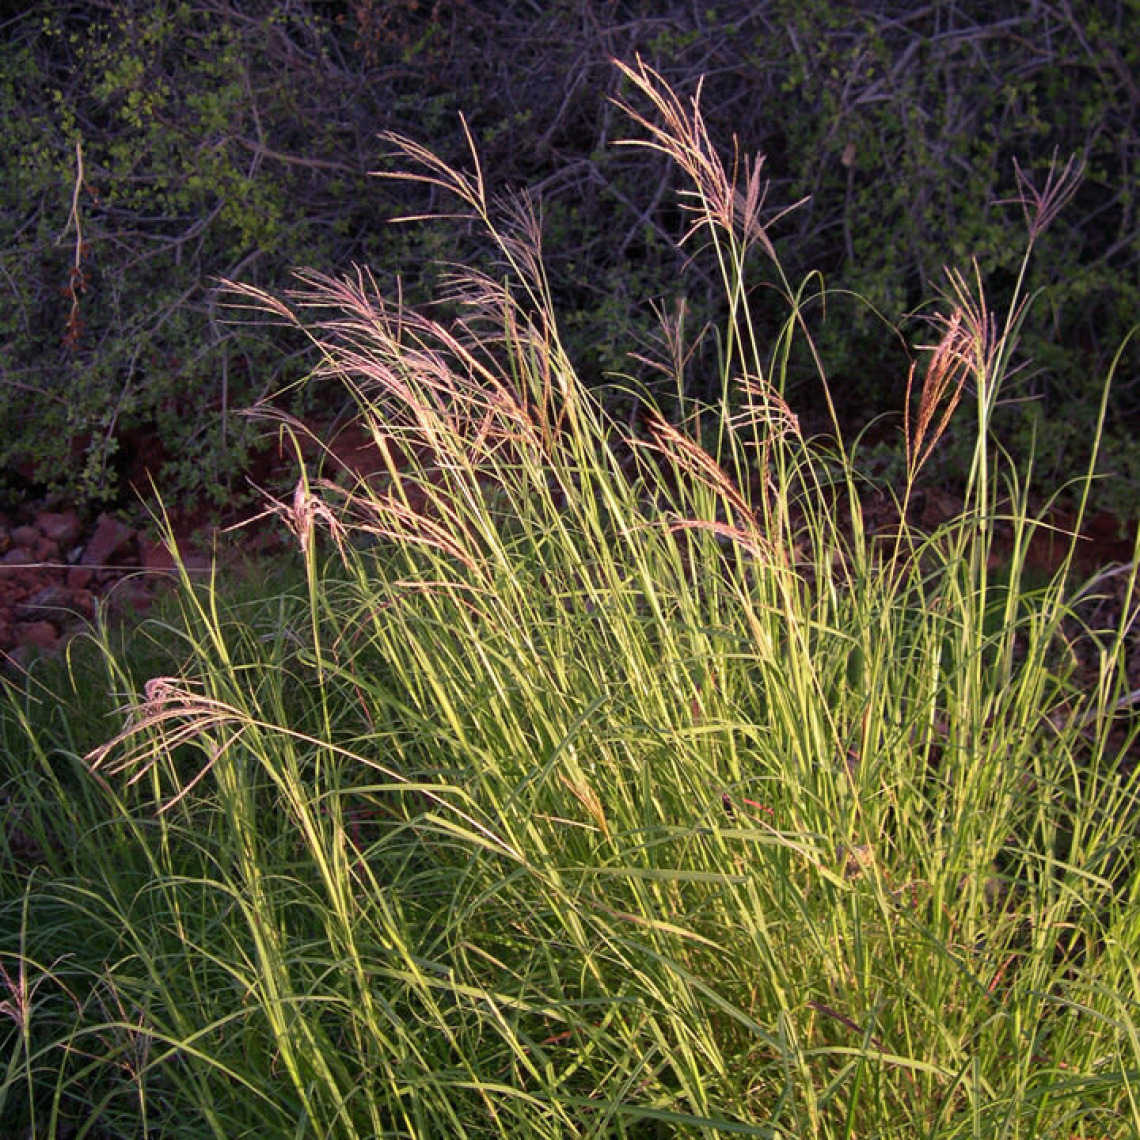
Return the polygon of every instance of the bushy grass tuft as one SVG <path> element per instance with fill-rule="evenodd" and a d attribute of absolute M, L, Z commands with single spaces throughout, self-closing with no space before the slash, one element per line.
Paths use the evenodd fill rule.
<path fill-rule="evenodd" d="M 334 482 L 302 471 L 291 501 L 269 504 L 296 536 L 295 586 L 267 577 L 257 605 L 184 583 L 180 608 L 147 626 L 155 660 L 106 644 L 96 670 L 9 692 L 4 710 L 0 956 L 5 987 L 0 1129 L 8 1136 L 419 1137 L 1117 1137 L 1139 1133 L 1137 789 L 1117 714 L 1130 705 L 1124 657 L 1136 564 L 1117 629 L 1093 632 L 1099 673 L 1079 673 L 1070 643 L 1078 611 L 1068 567 L 1031 586 L 1024 559 L 1038 522 L 987 429 L 1024 310 L 991 314 L 980 281 L 951 275 L 929 358 L 908 385 L 907 461 L 892 528 L 870 534 L 850 449 L 805 438 L 781 384 L 808 288 L 782 279 L 790 316 L 775 346 L 760 345 L 748 322 L 745 257 L 755 247 L 776 263 L 760 163 L 728 173 L 690 105 L 640 65 L 626 74 L 650 109 L 633 119 L 690 177 L 691 238 L 715 243 L 728 301 L 721 402 L 698 408 L 683 393 L 684 344 L 666 328 L 683 418 L 669 423 L 646 401 L 636 422 L 619 424 L 578 381 L 561 343 L 542 268 L 536 212 L 522 197 L 492 216 L 478 166 L 459 174 L 403 139 L 413 177 L 446 191 L 500 242 L 502 278 L 455 271 L 446 322 L 384 297 L 364 272 L 339 281 L 311 274 L 285 299 L 245 290 L 244 299 L 308 331 L 321 356 L 311 382 L 345 384 L 388 469 L 368 480 Z M 976 460 L 960 514 L 929 535 L 907 521 L 924 465 L 959 404 L 976 409 Z M 999 521 L 1015 536 L 999 574 L 994 534 Z M 89 719 L 101 703 L 121 710 L 101 726 Z M 1042 224 L 1064 187 L 1036 202 Z"/>

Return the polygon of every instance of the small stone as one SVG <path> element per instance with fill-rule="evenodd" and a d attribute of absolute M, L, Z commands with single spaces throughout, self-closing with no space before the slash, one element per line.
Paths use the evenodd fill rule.
<path fill-rule="evenodd" d="M 59 640 L 59 632 L 53 623 L 44 620 L 16 624 L 15 629 L 15 639 L 19 644 L 50 651 L 55 648 Z"/>
<path fill-rule="evenodd" d="M 144 614 L 150 607 L 154 598 L 153 590 L 147 583 L 137 578 L 120 580 L 107 596 L 112 612 L 118 614 L 133 613 Z"/>
<path fill-rule="evenodd" d="M 77 595 L 87 594 L 87 591 L 74 591 L 61 584 L 49 584 L 39 589 L 15 608 L 17 617 L 24 620 L 35 620 L 48 617 L 49 612 L 60 615 L 64 615 L 78 612 Z"/>
<path fill-rule="evenodd" d="M 160 539 L 155 539 L 143 534 L 139 539 L 139 553 L 140 565 L 148 571 L 166 573 L 173 572 L 176 566 L 175 559 L 168 544 Z"/>
<path fill-rule="evenodd" d="M 74 510 L 60 512 L 42 512 L 36 517 L 35 526 L 43 535 L 55 543 L 59 548 L 68 547 L 76 543 L 82 535 L 83 527 L 78 515 Z"/>
<path fill-rule="evenodd" d="M 95 576 L 91 568 L 83 566 L 75 566 L 68 570 L 66 581 L 68 588 L 75 590 L 85 590 L 91 583 Z"/>
<path fill-rule="evenodd" d="M 59 561 L 60 551 L 57 543 L 45 536 L 39 535 L 34 547 L 34 553 L 37 561 L 46 563 Z"/>
<path fill-rule="evenodd" d="M 126 524 L 106 514 L 99 516 L 95 531 L 87 545 L 83 554 L 82 563 L 87 566 L 112 568 L 116 564 L 121 565 L 135 553 L 133 549 L 136 538 L 136 531 Z"/>
<path fill-rule="evenodd" d="M 70 597 L 70 611 L 78 614 L 87 620 L 91 620 L 95 615 L 97 606 L 95 595 L 87 589 L 73 589 L 69 591 Z"/>

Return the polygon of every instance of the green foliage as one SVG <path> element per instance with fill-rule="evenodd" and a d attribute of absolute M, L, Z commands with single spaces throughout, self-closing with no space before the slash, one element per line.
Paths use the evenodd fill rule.
<path fill-rule="evenodd" d="M 1011 381 L 1007 396 L 1024 402 L 1002 414 L 1002 438 L 1026 459 L 1035 438 L 1050 478 L 1061 479 L 1089 457 L 1087 425 L 1094 419 L 1101 379 L 1140 311 L 1140 249 L 1134 204 L 1140 108 L 1133 79 L 1140 60 L 1140 15 L 1135 4 L 1053 9 L 1010 3 L 988 7 L 983 21 L 936 6 L 777 4 L 790 49 L 776 147 L 786 160 L 794 193 L 813 195 L 787 248 L 796 264 L 821 268 L 833 286 L 852 290 L 895 323 L 928 296 L 944 265 L 979 264 L 993 304 L 1007 303 L 1017 278 L 1024 186 L 1015 166 L 1037 187 L 1070 156 L 1084 164 L 1084 184 L 1037 247 L 1030 285 L 1047 296 L 1022 329 L 1021 359 L 1032 367 Z M 862 305 L 838 305 L 834 321 L 820 323 L 820 341 L 863 403 L 876 410 L 889 405 L 882 374 L 884 336 Z M 1109 436 L 1125 443 L 1138 408 L 1133 393 L 1118 394 Z M 1140 359 L 1133 344 L 1119 365 L 1122 378 L 1134 377 Z M 908 338 L 921 344 L 927 335 L 922 321 L 909 323 Z M 1135 484 L 1116 493 L 1136 512 Z M 766 57 L 767 45 L 759 44 L 757 63 Z"/>
<path fill-rule="evenodd" d="M 926 340 L 925 322 L 908 319 L 947 265 L 977 260 L 996 306 L 1013 291 L 1023 221 L 1013 159 L 1038 187 L 1055 155 L 1085 162 L 1084 185 L 1039 245 L 1031 285 L 1047 295 L 1022 328 L 1021 356 L 1036 363 L 1010 383 L 1011 407 L 1001 413 L 1003 439 L 1017 452 L 1036 439 L 1058 480 L 1083 464 L 1088 436 L 1066 428 L 1095 414 L 1098 380 L 1140 309 L 1140 239 L 1136 238 L 1138 14 L 1135 2 L 1054 7 L 1001 2 L 980 16 L 943 4 L 797 2 L 640 5 L 419 3 L 132 0 L 123 4 L 44 4 L 13 22 L 0 75 L 0 107 L 9 128 L 0 192 L 0 270 L 9 304 L 0 307 L 0 469 L 112 499 L 140 452 L 163 445 L 170 493 L 223 497 L 248 455 L 250 426 L 231 413 L 304 373 L 286 332 L 228 324 L 213 292 L 219 275 L 282 288 L 291 266 L 369 265 L 381 280 L 400 274 L 408 303 L 436 297 L 441 247 L 436 231 L 386 226 L 392 216 L 417 211 L 402 187 L 367 177 L 387 164 L 376 134 L 389 129 L 429 140 L 449 163 L 467 161 L 460 111 L 481 145 L 484 176 L 492 193 L 527 184 L 540 199 L 550 287 L 564 313 L 568 350 L 592 385 L 619 373 L 653 385 L 660 374 L 630 354 L 659 354 L 658 311 L 673 312 L 683 296 L 691 328 L 724 317 L 716 267 L 698 234 L 678 250 L 685 226 L 675 206 L 675 174 L 659 153 L 611 147 L 622 80 L 609 61 L 643 56 L 689 99 L 698 89 L 713 138 L 739 138 L 740 156 L 759 151 L 784 202 L 809 199 L 772 232 L 795 273 L 822 272 L 829 304 L 807 306 L 804 317 L 834 366 L 835 396 L 856 419 L 897 404 L 911 350 Z M 1140 351 L 1134 341 L 1121 361 L 1107 431 L 1123 453 L 1139 412 L 1133 385 Z M 687 361 L 681 383 L 687 394 L 709 396 L 719 382 L 715 344 L 706 343 Z M 460 221 L 445 242 L 463 262 L 501 272 L 494 249 Z M 760 263 L 749 296 L 758 325 L 775 335 L 783 316 Z M 793 386 L 811 374 L 807 356 L 790 373 Z"/>
<path fill-rule="evenodd" d="M 346 249 L 333 232 L 333 216 L 343 230 L 369 208 L 364 164 L 346 165 L 334 156 L 345 141 L 322 115 L 337 82 L 321 54 L 324 34 L 310 16 L 279 16 L 278 6 L 139 2 L 91 12 L 84 6 L 52 5 L 21 22 L 18 48 L 6 60 L 0 112 L 16 128 L 11 161 L 19 175 L 0 200 L 0 260 L 14 303 L 4 307 L 3 384 L 0 388 L 0 466 L 98 499 L 121 494 L 119 448 L 169 455 L 165 474 L 176 495 L 220 501 L 233 491 L 228 483 L 248 459 L 250 427 L 232 414 L 300 370 L 280 363 L 288 342 L 266 340 L 265 331 L 227 328 L 217 307 L 217 278 L 242 274 L 273 281 L 301 256 L 323 265 Z M 315 188 L 313 173 L 331 170 Z"/>

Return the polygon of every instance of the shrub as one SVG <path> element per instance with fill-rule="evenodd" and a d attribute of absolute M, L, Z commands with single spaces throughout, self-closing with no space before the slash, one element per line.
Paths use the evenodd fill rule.
<path fill-rule="evenodd" d="M 269 281 L 302 256 L 319 264 L 345 255 L 347 237 L 369 211 L 368 159 L 353 157 L 353 140 L 327 112 L 352 86 L 330 63 L 325 32 L 309 14 L 288 14 L 277 5 L 202 2 L 50 5 L 16 23 L 19 33 L 5 67 L 0 110 L 16 131 L 0 214 L 0 258 L 13 303 L 4 307 L 0 466 L 99 499 L 119 495 L 125 444 L 169 458 L 165 474 L 176 494 L 221 499 L 248 456 L 249 427 L 231 415 L 288 376 L 288 341 L 267 343 L 263 331 L 225 328 L 216 308 L 216 277 L 226 274 Z"/>
<path fill-rule="evenodd" d="M 1134 222 L 1140 106 L 1133 77 L 1140 59 L 1136 4 L 1054 9 L 1011 3 L 988 6 L 984 20 L 951 8 L 897 5 L 776 5 L 790 52 L 775 148 L 786 157 L 795 193 L 812 193 L 811 204 L 800 213 L 792 249 L 841 288 L 854 290 L 862 300 L 851 305 L 831 303 L 838 319 L 820 329 L 824 344 L 839 351 L 834 367 L 865 405 L 880 406 L 884 332 L 861 301 L 899 322 L 927 296 L 942 267 L 977 260 L 994 300 L 1005 302 L 1018 281 L 1021 171 L 1040 182 L 1048 170 L 1071 155 L 1085 176 L 1051 231 L 1039 243 L 1028 286 L 1045 296 L 1022 330 L 1021 357 L 1031 367 L 1009 384 L 1010 405 L 998 414 L 998 432 L 1018 455 L 1044 458 L 1051 478 L 1059 478 L 1088 458 L 1087 430 L 1078 442 L 1069 428 L 1094 419 L 1102 376 L 1135 323 L 1140 299 L 1140 239 Z M 1107 455 L 1127 439 L 1138 408 L 1130 385 L 1113 400 Z M 1124 378 L 1135 374 L 1140 357 L 1131 344 L 1119 365 Z M 1135 485 L 1117 484 L 1118 503 L 1136 511 Z M 911 325 L 911 342 L 922 339 L 921 325 Z"/>
<path fill-rule="evenodd" d="M 1013 381 L 998 419 L 1005 442 L 1024 456 L 1035 446 L 1058 478 L 1079 466 L 1088 436 L 1066 429 L 1094 415 L 1097 383 L 1137 312 L 1135 25 L 1135 3 L 1059 8 L 1003 2 L 981 17 L 947 6 L 727 0 L 710 11 L 686 4 L 528 5 L 317 3 L 239 5 L 230 0 L 132 3 L 45 5 L 14 23 L 0 93 L 13 139 L 0 206 L 0 263 L 13 303 L 3 309 L 0 465 L 113 498 L 134 437 L 161 442 L 176 464 L 166 473 L 171 491 L 218 494 L 244 460 L 249 428 L 228 413 L 282 383 L 294 345 L 281 330 L 235 328 L 219 321 L 212 287 L 220 274 L 271 287 L 291 265 L 368 264 L 380 279 L 400 272 L 409 304 L 437 298 L 441 252 L 494 271 L 496 251 L 475 231 L 387 228 L 409 199 L 366 175 L 386 165 L 375 135 L 386 128 L 428 137 L 449 162 L 463 162 L 462 108 L 481 146 L 491 193 L 527 184 L 542 201 L 545 262 L 573 360 L 590 384 L 608 384 L 615 372 L 652 385 L 655 374 L 636 358 L 653 352 L 657 308 L 676 311 L 682 267 L 691 277 L 683 291 L 690 328 L 723 318 L 715 265 L 698 246 L 676 249 L 684 224 L 674 205 L 675 174 L 661 154 L 609 147 L 621 81 L 609 61 L 639 53 L 688 97 L 703 80 L 703 107 L 712 135 L 767 154 L 766 172 L 784 202 L 807 199 L 783 224 L 791 272 L 820 271 L 828 288 L 827 317 L 817 299 L 804 313 L 834 363 L 835 397 L 857 419 L 896 405 L 890 383 L 925 332 L 908 318 L 944 265 L 977 259 L 996 302 L 1013 289 L 1022 220 L 1013 159 L 1037 182 L 1056 156 L 1084 162 L 1085 182 L 1039 249 L 1029 286 L 1047 294 L 1022 329 L 1022 354 L 1035 365 Z M 1129 465 L 1128 433 L 1136 413 L 1130 382 L 1117 385 L 1103 455 Z M 750 300 L 757 324 L 774 335 L 783 319 L 764 263 L 756 263 Z M 689 359 L 683 384 L 690 395 L 707 395 L 719 381 L 712 343 Z M 791 361 L 791 383 L 812 383 L 810 361 Z M 1136 372 L 1134 344 L 1117 369 L 1125 380 Z M 843 296 L 854 291 L 882 315 Z"/>

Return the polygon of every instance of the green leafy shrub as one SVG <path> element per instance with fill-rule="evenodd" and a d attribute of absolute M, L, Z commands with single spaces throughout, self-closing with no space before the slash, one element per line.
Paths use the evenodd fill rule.
<path fill-rule="evenodd" d="M 365 263 L 383 280 L 399 273 L 406 303 L 437 299 L 446 256 L 496 271 L 496 252 L 470 228 L 394 230 L 384 223 L 414 206 L 399 187 L 366 176 L 387 164 L 376 135 L 390 129 L 426 138 L 448 162 L 465 162 L 464 111 L 492 194 L 525 184 L 541 200 L 545 265 L 576 366 L 596 386 L 617 372 L 652 385 L 658 375 L 635 357 L 652 355 L 660 338 L 658 310 L 675 314 L 683 296 L 691 329 L 723 318 L 714 261 L 697 239 L 677 248 L 685 224 L 675 205 L 676 174 L 661 154 L 610 146 L 622 82 L 609 60 L 641 57 L 702 108 L 712 136 L 767 155 L 766 171 L 783 202 L 807 200 L 780 225 L 793 273 L 821 272 L 829 303 L 807 305 L 804 318 L 834 364 L 835 398 L 858 419 L 893 406 L 924 324 L 906 321 L 944 265 L 977 261 L 995 305 L 1012 293 L 1022 222 L 1014 161 L 1039 186 L 1055 155 L 1084 162 L 1085 182 L 1040 247 L 1029 285 L 1048 294 L 1023 327 L 1022 354 L 1036 363 L 1013 381 L 998 417 L 1002 440 L 1022 455 L 1036 445 L 1058 478 L 1079 464 L 1088 438 L 1065 427 L 1091 419 L 1100 377 L 1138 312 L 1137 3 L 1052 7 L 1001 2 L 980 17 L 943 5 L 728 0 L 708 10 L 679 2 L 484 6 L 460 0 L 420 3 L 129 0 L 119 3 L 45 5 L 14 22 L 0 77 L 0 102 L 11 136 L 0 197 L 0 268 L 11 303 L 0 310 L 0 467 L 113 498 L 139 438 L 164 444 L 169 492 L 226 494 L 225 479 L 244 464 L 250 429 L 229 414 L 298 373 L 288 331 L 226 325 L 211 289 L 220 275 L 271 288 L 296 263 L 325 268 Z M 1103 455 L 1127 458 L 1138 350 L 1130 345 L 1121 359 Z M 712 340 L 688 358 L 681 383 L 689 396 L 709 395 L 718 382 L 717 348 Z M 749 301 L 759 326 L 774 334 L 783 319 L 762 263 L 755 264 Z"/>
<path fill-rule="evenodd" d="M 328 62 L 325 32 L 311 16 L 283 14 L 277 5 L 134 3 L 111 5 L 52 5 L 19 23 L 20 40 L 5 64 L 0 109 L 17 134 L 0 207 L 0 266 L 13 303 L 3 307 L 0 466 L 98 498 L 112 498 L 121 491 L 118 451 L 127 443 L 166 453 L 172 489 L 183 495 L 226 495 L 227 481 L 248 457 L 249 428 L 231 414 L 283 380 L 282 338 L 225 326 L 216 307 L 216 283 L 221 275 L 271 281 L 303 255 L 323 264 L 342 256 L 376 193 L 366 178 L 368 158 L 351 154 L 341 124 L 326 114 L 348 82 Z"/>
<path fill-rule="evenodd" d="M 790 51 L 776 149 L 786 157 L 795 192 L 813 195 L 799 217 L 793 253 L 897 322 L 920 302 L 945 264 L 964 265 L 976 259 L 993 300 L 1004 304 L 1017 280 L 1022 209 L 1016 204 L 1022 175 L 1043 187 L 1047 172 L 1071 156 L 1084 167 L 1084 182 L 1039 247 L 1029 284 L 1047 295 L 1023 329 L 1021 353 L 1034 366 L 1010 385 L 1009 398 L 1037 401 L 1036 411 L 1015 402 L 998 414 L 1001 436 L 1017 453 L 1047 456 L 1054 477 L 1088 457 L 1088 430 L 1073 438 L 1072 425 L 1093 422 L 1101 379 L 1140 311 L 1140 232 L 1136 228 L 1137 143 L 1140 108 L 1134 78 L 1140 58 L 1140 9 L 1134 4 L 1053 9 L 1011 3 L 989 6 L 984 20 L 939 6 L 775 4 Z M 835 306 L 836 321 L 820 330 L 828 348 L 847 356 L 835 363 L 862 401 L 882 408 L 882 331 L 862 305 Z M 1123 392 L 1113 401 L 1109 440 L 1125 438 L 1138 410 L 1134 394 Z M 1140 360 L 1133 346 L 1121 361 L 1121 375 L 1134 375 Z M 920 324 L 911 326 L 911 342 L 924 338 Z"/>

